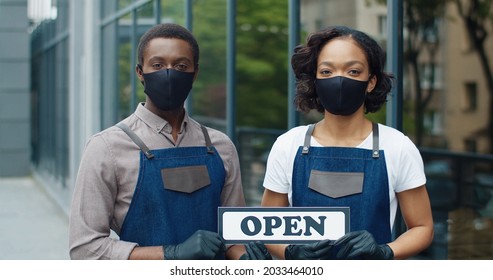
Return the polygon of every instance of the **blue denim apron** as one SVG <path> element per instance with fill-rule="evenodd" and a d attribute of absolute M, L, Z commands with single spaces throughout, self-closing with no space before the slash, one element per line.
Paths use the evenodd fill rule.
<path fill-rule="evenodd" d="M 220 198 L 225 179 L 225 171 L 223 163 L 217 151 L 212 145 L 206 128 L 202 126 L 202 130 L 206 141 L 206 146 L 192 147 L 181 147 L 153 150 L 149 150 L 139 137 L 123 123 L 116 124 L 141 148 L 139 176 L 131 203 L 120 233 L 121 240 L 137 243 L 141 246 L 151 246 L 174 245 L 181 243 L 199 229 L 217 232 L 217 209 L 220 204 Z"/>
<path fill-rule="evenodd" d="M 292 206 L 327 206 L 350 207 L 350 231 L 368 230 L 379 244 L 391 242 L 391 235 L 388 179 L 384 151 L 379 151 L 378 140 L 378 124 L 373 123 L 373 150 L 357 148 L 337 147 L 310 147 L 310 139 L 315 125 L 310 126 L 305 136 L 304 146 L 299 148 L 295 157 L 292 181 Z"/>

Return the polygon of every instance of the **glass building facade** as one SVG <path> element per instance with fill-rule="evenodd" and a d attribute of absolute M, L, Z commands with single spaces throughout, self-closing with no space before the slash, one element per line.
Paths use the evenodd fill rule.
<path fill-rule="evenodd" d="M 196 35 L 200 48 L 200 72 L 186 106 L 193 118 L 206 125 L 224 131 L 235 141 L 241 162 L 243 183 L 248 205 L 258 205 L 263 191 L 262 184 L 267 156 L 275 138 L 292 126 L 315 122 L 322 117 L 316 113 L 302 115 L 295 112 L 292 106 L 293 83 L 288 60 L 293 46 L 304 41 L 309 33 L 329 25 L 346 25 L 367 32 L 391 53 L 398 51 L 398 61 L 389 59 L 388 63 L 400 62 L 399 91 L 394 92 L 386 110 L 369 116 L 372 120 L 398 127 L 416 143 L 424 159 L 435 224 L 435 237 L 432 246 L 416 258 L 423 259 L 493 259 L 493 146 L 491 142 L 493 79 L 488 71 L 493 65 L 493 40 L 491 36 L 475 41 L 465 23 L 469 5 L 460 14 L 457 4 L 434 1 L 416 6 L 417 1 L 376 1 L 356 0 L 261 0 L 243 1 L 221 0 L 129 0 L 85 1 L 57 0 L 52 2 L 57 12 L 55 17 L 32 25 L 31 44 L 31 134 L 33 171 L 40 180 L 44 180 L 62 205 L 68 210 L 79 161 L 86 141 L 89 136 L 116 123 L 133 112 L 138 103 L 145 100 L 143 89 L 135 74 L 136 50 L 140 36 L 151 26 L 164 22 L 173 22 L 186 26 Z M 493 14 L 493 6 L 481 6 L 485 14 Z M 392 32 L 396 25 L 404 27 L 402 31 Z M 492 23 L 486 16 L 482 22 L 487 26 Z M 479 1 L 462 1 L 468 5 Z M 401 49 L 392 44 L 396 40 Z"/>

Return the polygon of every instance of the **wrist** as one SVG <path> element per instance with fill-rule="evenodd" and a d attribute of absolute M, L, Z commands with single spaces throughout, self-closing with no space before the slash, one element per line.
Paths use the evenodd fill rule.
<path fill-rule="evenodd" d="M 383 245 L 379 245 L 380 250 L 382 254 L 382 259 L 387 260 L 393 260 L 394 258 L 394 253 L 392 249 L 386 244 L 381 244 Z"/>
<path fill-rule="evenodd" d="M 162 246 L 163 250 L 163 259 L 166 260 L 174 260 L 176 259 L 175 248 L 177 246 L 169 245 L 164 245 Z"/>
<path fill-rule="evenodd" d="M 288 245 L 287 247 L 286 245 L 284 252 L 284 256 L 285 260 L 292 260 L 294 259 L 292 253 L 292 251 L 295 245 Z"/>

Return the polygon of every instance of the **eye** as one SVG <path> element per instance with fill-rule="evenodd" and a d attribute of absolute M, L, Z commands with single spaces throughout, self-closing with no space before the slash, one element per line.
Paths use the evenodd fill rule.
<path fill-rule="evenodd" d="M 352 76 L 358 76 L 360 75 L 362 71 L 356 69 L 352 69 L 348 71 L 348 74 Z"/>
<path fill-rule="evenodd" d="M 152 66 L 153 69 L 159 69 L 163 68 L 163 64 L 159 63 L 153 63 Z"/>
<path fill-rule="evenodd" d="M 327 69 L 321 69 L 319 72 L 320 75 L 323 76 L 329 76 L 333 73 L 329 70 Z"/>
<path fill-rule="evenodd" d="M 175 67 L 174 67 L 176 70 L 184 72 L 188 70 L 188 65 L 183 63 L 178 63 L 180 64 L 175 65 Z"/>

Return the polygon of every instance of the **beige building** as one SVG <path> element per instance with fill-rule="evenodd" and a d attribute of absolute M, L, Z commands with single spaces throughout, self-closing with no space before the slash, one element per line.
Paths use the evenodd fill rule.
<path fill-rule="evenodd" d="M 488 154 L 489 146 L 486 130 L 488 121 L 489 103 L 490 95 L 488 91 L 482 68 L 477 53 L 473 51 L 469 43 L 463 21 L 460 17 L 455 6 L 449 5 L 447 9 L 447 16 L 450 20 L 444 20 L 444 42 L 443 46 L 444 54 L 444 84 L 445 88 L 444 103 L 444 132 L 449 144 L 449 149 L 459 151 L 469 151 Z M 486 48 L 490 61 L 490 65 L 493 65 L 493 31 L 490 24 L 489 37 L 486 43 Z"/>
<path fill-rule="evenodd" d="M 435 80 L 433 84 L 433 97 L 426 107 L 423 121 L 425 129 L 422 145 L 426 146 L 443 148 L 454 151 L 465 151 L 483 153 L 487 153 L 489 148 L 486 130 L 489 107 L 489 96 L 482 70 L 477 53 L 471 50 L 462 19 L 458 15 L 455 5 L 448 4 L 445 19 L 438 19 L 439 27 L 438 51 L 435 57 Z M 376 39 L 385 49 L 386 43 L 387 7 L 364 0 L 303 0 L 301 11 L 301 20 L 303 32 L 309 33 L 330 25 L 346 25 L 364 31 Z M 405 63 L 404 86 L 405 113 L 412 119 L 415 94 L 414 76 Z M 428 94 L 430 69 L 429 64 L 429 55 L 426 48 L 421 53 L 419 58 L 421 81 L 424 96 Z M 489 57 L 493 59 L 493 36 L 489 36 L 486 49 L 489 50 Z M 413 129 L 406 131 L 413 139 Z M 404 29 L 404 36 L 406 41 L 408 34 Z M 492 35 L 493 30 L 489 30 Z"/>
<path fill-rule="evenodd" d="M 308 33 L 318 30 L 324 27 L 335 25 L 346 25 L 358 29 L 371 35 L 383 42 L 386 36 L 386 19 L 387 9 L 385 5 L 380 5 L 374 4 L 368 5 L 366 0 L 303 0 L 301 3 L 301 20 L 302 30 Z"/>

